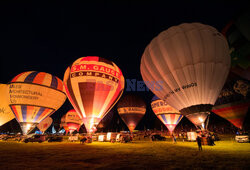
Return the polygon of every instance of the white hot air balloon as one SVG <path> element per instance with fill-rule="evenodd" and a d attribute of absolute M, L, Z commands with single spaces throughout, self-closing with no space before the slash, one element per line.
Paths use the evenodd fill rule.
<path fill-rule="evenodd" d="M 214 28 L 210 26 L 198 23 L 185 23 L 180 25 L 171 27 L 154 38 L 145 50 L 141 60 L 141 74 L 145 82 L 152 92 L 160 98 L 166 101 L 170 105 L 178 110 L 197 126 L 201 128 L 204 127 L 204 123 L 224 84 L 228 74 L 230 66 L 230 61 L 229 50 L 227 42 L 223 35 Z"/>

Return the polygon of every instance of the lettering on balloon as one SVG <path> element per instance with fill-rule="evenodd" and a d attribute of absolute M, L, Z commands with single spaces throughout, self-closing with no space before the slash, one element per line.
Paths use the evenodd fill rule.
<path fill-rule="evenodd" d="M 144 114 L 146 112 L 146 108 L 142 107 L 121 107 L 123 108 L 118 108 L 118 113 L 121 114 L 133 113 Z"/>
<path fill-rule="evenodd" d="M 6 114 L 5 113 L 5 108 L 0 108 L 0 113 Z"/>
<path fill-rule="evenodd" d="M 20 84 L 10 84 L 9 88 L 9 92 L 11 101 L 11 103 L 15 103 L 15 98 L 22 98 L 34 100 L 38 100 L 40 95 L 41 97 L 42 95 L 42 93 L 38 91 L 26 90 L 22 89 L 22 85 Z"/>
<path fill-rule="evenodd" d="M 186 85 L 184 85 L 180 88 L 181 87 L 174 89 L 174 90 L 169 92 L 164 96 L 164 100 L 165 100 L 172 95 L 176 93 L 181 91 L 182 90 L 180 89 L 185 90 L 189 88 L 195 87 L 198 85 L 196 84 L 198 83 L 194 82 Z"/>
<path fill-rule="evenodd" d="M 82 71 L 78 72 L 75 72 L 71 73 L 71 78 L 73 78 L 83 76 L 89 76 L 100 77 L 106 79 L 107 79 L 114 82 L 119 83 L 119 79 L 113 76 L 103 73 L 91 71 Z"/>
<path fill-rule="evenodd" d="M 99 65 L 91 64 L 79 64 L 81 65 L 76 65 L 72 66 L 71 71 L 72 73 L 82 71 L 96 71 L 101 72 L 112 75 L 118 78 L 120 78 L 121 74 L 113 69 L 112 69 L 108 67 Z"/>

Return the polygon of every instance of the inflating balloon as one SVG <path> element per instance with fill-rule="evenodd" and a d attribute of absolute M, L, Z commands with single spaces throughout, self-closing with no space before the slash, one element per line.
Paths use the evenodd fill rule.
<path fill-rule="evenodd" d="M 77 59 L 72 65 L 68 67 L 64 75 L 64 83 L 66 91 L 67 96 L 72 105 L 79 115 L 83 120 L 88 133 L 94 132 L 96 129 L 96 127 L 101 120 L 108 112 L 114 105 L 118 100 L 122 94 L 124 87 L 124 78 L 121 71 L 116 64 L 103 58 L 95 56 L 89 56 Z"/>
<path fill-rule="evenodd" d="M 41 121 L 37 126 L 38 129 L 43 133 L 50 127 L 53 121 L 54 120 L 50 117 L 47 117 L 47 118 Z"/>
<path fill-rule="evenodd" d="M 125 123 L 131 132 L 135 129 L 137 125 L 144 115 L 146 111 L 146 105 L 144 101 L 138 96 L 130 94 L 127 95 L 122 97 L 119 102 L 118 101 L 117 108 L 118 112 L 122 119 Z"/>
<path fill-rule="evenodd" d="M 5 84 L 0 84 L 0 126 L 1 126 L 6 123 L 15 118 L 15 117 L 12 111 L 9 106 L 8 99 L 8 93 L 7 89 L 8 91 L 8 86 Z"/>
<path fill-rule="evenodd" d="M 151 107 L 154 112 L 156 115 L 168 129 L 170 131 L 171 135 L 175 128 L 181 120 L 183 116 L 183 115 L 179 114 L 181 113 L 169 105 L 164 101 L 160 99 L 156 96 L 154 96 L 151 103 Z"/>
<path fill-rule="evenodd" d="M 66 99 L 66 95 L 63 91 L 63 82 L 57 77 L 47 73 L 43 72 L 32 71 L 28 71 L 20 74 L 13 78 L 9 84 L 8 88 L 9 88 L 9 104 L 14 114 L 21 127 L 23 134 L 26 134 L 34 128 L 44 119 L 54 113 L 58 109 L 62 106 Z"/>
<path fill-rule="evenodd" d="M 171 27 L 154 38 L 145 50 L 141 60 L 141 74 L 145 83 L 154 94 L 165 101 L 170 105 L 178 110 L 196 125 L 201 128 L 204 123 L 224 84 L 228 74 L 230 66 L 229 48 L 225 37 L 214 28 L 210 26 L 198 23 L 185 23 L 180 25 Z"/>

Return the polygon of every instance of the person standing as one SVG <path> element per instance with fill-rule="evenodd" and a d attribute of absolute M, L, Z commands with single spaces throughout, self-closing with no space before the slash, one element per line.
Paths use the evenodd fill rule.
<path fill-rule="evenodd" d="M 201 137 L 199 136 L 197 136 L 196 140 L 197 142 L 199 151 L 203 150 L 202 149 Z"/>

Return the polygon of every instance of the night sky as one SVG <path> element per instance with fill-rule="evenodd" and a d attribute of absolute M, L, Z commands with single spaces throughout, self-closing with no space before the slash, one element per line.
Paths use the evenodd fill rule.
<path fill-rule="evenodd" d="M 246 9 L 247 3 L 240 3 L 237 1 L 222 1 L 224 2 L 210 1 L 206 2 L 200 1 L 156 1 L 146 2 L 142 1 L 138 2 L 131 1 L 119 2 L 113 1 L 81 3 L 65 3 L 61 1 L 56 1 L 59 3 L 42 3 L 0 2 L 0 44 L 1 48 L 0 53 L 1 62 L 0 73 L 0 83 L 8 83 L 13 77 L 22 72 L 31 70 L 47 72 L 62 79 L 66 68 L 74 61 L 80 57 L 93 55 L 102 57 L 111 60 L 120 67 L 124 75 L 125 79 L 133 79 L 142 80 L 140 73 L 140 60 L 144 50 L 151 40 L 162 31 L 172 26 L 187 22 L 199 22 L 210 25 L 221 31 L 224 26 L 232 19 Z M 55 117 L 60 116 L 72 107 L 68 101 L 53 116 Z M 151 92 L 136 92 L 147 102 L 148 106 L 153 95 Z"/>

